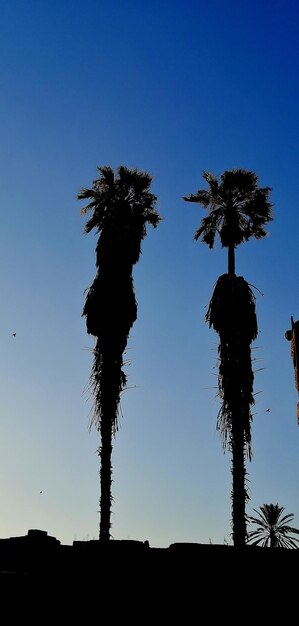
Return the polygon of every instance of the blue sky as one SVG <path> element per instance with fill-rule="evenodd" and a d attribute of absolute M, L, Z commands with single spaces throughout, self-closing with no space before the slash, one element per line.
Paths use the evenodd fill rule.
<path fill-rule="evenodd" d="M 113 462 L 114 467 L 112 533 L 115 538 L 148 539 L 151 545 L 166 546 L 175 541 L 222 543 L 230 538 L 230 456 L 224 453 L 216 430 L 217 336 L 203 321 L 215 279 L 226 270 L 226 254 L 218 244 L 212 252 L 192 238 L 204 213 L 199 207 L 182 202 L 181 197 L 203 186 L 202 170 L 218 173 L 236 166 L 257 171 L 261 185 L 273 187 L 274 217 L 267 240 L 250 242 L 237 249 L 237 272 L 257 287 L 257 310 L 260 333 L 254 349 L 257 393 L 253 431 L 253 460 L 248 467 L 251 499 L 248 512 L 264 503 L 277 502 L 295 515 L 295 524 L 299 525 L 299 432 L 296 419 L 297 399 L 290 350 L 283 334 L 290 325 L 290 314 L 299 319 L 298 246 L 299 7 L 297 1 L 157 1 L 2 0 L 0 27 L 1 222 L 0 235 L 1 272 L 0 449 L 1 537 L 26 534 L 29 528 L 43 528 L 63 542 L 98 537 L 98 434 L 87 429 L 91 403 L 87 387 L 94 338 L 87 336 L 82 311 L 85 290 L 95 274 L 95 237 L 83 235 L 84 222 L 76 196 L 81 187 L 91 185 L 98 165 L 138 167 L 150 171 L 163 222 L 144 240 L 142 257 L 134 273 L 139 315 L 130 337 L 126 358 L 129 389 L 121 397 L 121 426 L 114 443 Z"/>

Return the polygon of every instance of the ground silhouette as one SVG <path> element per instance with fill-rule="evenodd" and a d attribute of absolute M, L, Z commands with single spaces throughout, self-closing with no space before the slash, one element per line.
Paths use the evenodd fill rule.
<path fill-rule="evenodd" d="M 83 611 L 84 617 L 99 615 L 99 622 L 105 624 L 118 618 L 138 624 L 159 623 L 163 621 L 168 624 L 170 619 L 183 624 L 217 619 L 226 620 L 226 613 L 233 622 L 254 619 L 254 612 L 266 610 L 269 616 L 272 610 L 279 611 L 287 600 L 289 607 L 298 595 L 293 596 L 291 591 L 295 585 L 297 565 L 299 561 L 299 550 L 276 549 L 247 546 L 239 549 L 233 546 L 193 543 L 175 543 L 166 548 L 151 547 L 147 541 L 120 541 L 112 540 L 106 545 L 97 540 L 85 541 L 74 541 L 72 546 L 62 544 L 55 538 L 40 530 L 30 530 L 26 536 L 0 540 L 0 580 L 2 595 L 2 608 L 9 605 L 13 611 L 21 609 L 24 615 L 36 610 L 40 623 L 48 623 L 48 617 L 52 612 L 59 624 L 58 616 L 79 619 Z M 273 594 L 267 597 L 267 588 Z M 294 578 L 290 576 L 291 571 L 295 572 Z"/>

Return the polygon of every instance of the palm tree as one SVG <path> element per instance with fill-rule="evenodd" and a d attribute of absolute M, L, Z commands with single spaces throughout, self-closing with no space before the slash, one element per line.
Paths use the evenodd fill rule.
<path fill-rule="evenodd" d="M 101 462 L 100 473 L 100 540 L 106 542 L 110 539 L 111 497 L 112 469 L 111 465 L 112 447 L 112 440 L 118 428 L 118 413 L 120 394 L 126 385 L 126 376 L 123 370 L 123 357 L 126 347 L 130 330 L 137 317 L 137 305 L 134 291 L 132 271 L 141 254 L 141 243 L 146 234 L 146 224 L 156 227 L 161 219 L 155 209 L 156 197 L 149 191 L 152 179 L 148 173 L 120 166 L 115 173 L 111 167 L 97 167 L 100 175 L 93 183 L 91 189 L 82 189 L 78 195 L 78 199 L 91 201 L 81 210 L 81 214 L 92 213 L 85 226 L 86 234 L 95 229 L 99 236 L 96 248 L 96 260 L 97 274 L 87 293 L 83 314 L 86 318 L 87 332 L 96 337 L 93 365 L 90 378 L 91 386 L 94 398 L 94 411 L 91 422 L 100 431 L 101 445 L 99 452 Z"/>
<path fill-rule="evenodd" d="M 228 273 L 220 276 L 216 284 L 207 312 L 206 319 L 210 327 L 214 328 L 220 337 L 219 354 L 219 373 L 218 382 L 221 405 L 217 420 L 217 429 L 221 432 L 224 448 L 230 448 L 232 455 L 232 522 L 234 546 L 244 546 L 246 535 L 246 519 L 245 508 L 247 500 L 245 454 L 251 459 L 251 407 L 254 403 L 253 388 L 253 375 L 251 359 L 251 344 L 257 335 L 257 323 L 255 311 L 255 297 L 249 285 L 243 277 L 235 275 L 235 247 L 252 237 L 259 239 L 266 236 L 265 225 L 272 219 L 271 214 L 272 205 L 269 200 L 270 187 L 258 188 L 258 176 L 253 172 L 241 168 L 223 172 L 219 181 L 212 173 L 204 172 L 203 176 L 210 189 L 200 189 L 194 194 L 184 197 L 186 201 L 199 203 L 210 212 L 208 216 L 202 219 L 201 225 L 195 234 L 195 240 L 201 239 L 212 249 L 214 245 L 216 233 L 219 234 L 221 245 L 228 249 Z"/>
<path fill-rule="evenodd" d="M 289 522 L 293 521 L 294 516 L 293 514 L 289 514 L 282 516 L 282 514 L 285 509 L 277 504 L 265 504 L 259 507 L 261 510 L 252 509 L 257 513 L 258 517 L 248 516 L 248 521 L 256 526 L 256 529 L 251 531 L 248 533 L 247 542 L 253 545 L 262 545 L 264 548 L 269 546 L 275 548 L 279 547 L 288 548 L 298 548 L 299 538 L 290 536 L 291 534 L 299 534 L 299 530 L 289 525 Z"/>

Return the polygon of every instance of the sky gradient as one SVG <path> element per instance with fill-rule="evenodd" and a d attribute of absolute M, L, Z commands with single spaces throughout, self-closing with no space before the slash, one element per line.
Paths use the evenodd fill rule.
<path fill-rule="evenodd" d="M 95 276 L 95 235 L 83 235 L 84 222 L 76 196 L 80 188 L 91 186 L 98 165 L 138 167 L 153 174 L 152 190 L 158 197 L 157 210 L 164 219 L 156 230 L 149 229 L 134 274 L 139 317 L 131 332 L 126 358 L 129 389 L 122 395 L 120 429 L 114 442 L 112 535 L 116 539 L 147 539 L 152 546 L 168 546 L 172 541 L 230 543 L 230 454 L 224 454 L 217 428 L 217 336 L 203 321 L 216 278 L 227 270 L 226 252 L 218 243 L 213 251 L 192 238 L 205 212 L 198 206 L 183 202 L 182 197 L 204 186 L 203 169 L 219 174 L 234 167 L 255 170 L 262 186 L 271 186 L 274 215 L 266 240 L 248 242 L 236 250 L 236 272 L 256 287 L 259 336 L 254 345 L 256 406 L 253 427 L 253 460 L 248 466 L 250 499 L 248 513 L 264 503 L 277 502 L 295 515 L 295 526 L 299 526 L 299 432 L 296 416 L 297 397 L 289 345 L 283 336 L 292 316 L 299 319 L 298 256 L 299 4 L 293 0 L 162 1 L 1 0 L 0 31 L 1 218 L 0 239 L 1 271 L 0 431 L 0 537 L 26 534 L 29 528 L 45 529 L 64 543 L 98 536 L 99 481 L 98 434 L 87 429 L 92 404 L 87 386 L 94 342 L 86 333 L 82 312 L 85 291 Z"/>

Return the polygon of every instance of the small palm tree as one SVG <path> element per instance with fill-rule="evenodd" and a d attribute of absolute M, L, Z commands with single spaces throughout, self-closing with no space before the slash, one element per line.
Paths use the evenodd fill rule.
<path fill-rule="evenodd" d="M 295 516 L 293 514 L 281 515 L 285 509 L 277 504 L 264 504 L 259 510 L 253 509 L 259 517 L 248 516 L 248 521 L 256 526 L 256 529 L 248 532 L 247 542 L 253 545 L 260 545 L 264 547 L 269 547 L 298 548 L 299 538 L 290 536 L 293 534 L 299 534 L 299 530 L 289 525 Z"/>
<path fill-rule="evenodd" d="M 93 183 L 91 189 L 82 189 L 77 196 L 81 200 L 90 200 L 89 204 L 81 209 L 81 214 L 92 213 L 85 226 L 85 232 L 88 233 L 95 229 L 99 236 L 96 248 L 96 260 L 97 274 L 87 293 L 83 314 L 86 318 L 87 332 L 96 337 L 93 365 L 90 380 L 94 398 L 94 411 L 92 422 L 100 432 L 101 444 L 99 451 L 101 461 L 100 476 L 100 541 L 107 542 L 110 536 L 112 466 L 111 468 L 112 440 L 118 428 L 118 413 L 120 394 L 126 384 L 126 376 L 123 370 L 123 357 L 126 347 L 130 330 L 137 317 L 137 305 L 134 291 L 132 271 L 141 254 L 141 243 L 146 234 L 147 223 L 156 227 L 161 219 L 155 210 L 156 197 L 150 192 L 151 176 L 147 173 L 120 166 L 116 173 L 109 167 L 97 167 L 100 175 Z"/>
<path fill-rule="evenodd" d="M 232 453 L 232 474 L 233 478 L 232 499 L 232 521 L 234 545 L 239 546 L 245 545 L 246 533 L 246 522 L 245 507 L 248 497 L 246 486 L 245 451 L 251 459 L 251 407 L 254 403 L 253 388 L 253 374 L 251 360 L 251 343 L 258 336 L 254 294 L 244 278 L 235 274 L 235 247 L 252 237 L 259 239 L 266 236 L 265 226 L 271 219 L 271 204 L 269 200 L 270 187 L 259 188 L 257 175 L 253 172 L 242 169 L 234 169 L 223 172 L 219 181 L 212 173 L 204 172 L 203 176 L 210 189 L 200 189 L 194 194 L 184 197 L 184 200 L 201 204 L 209 212 L 208 216 L 202 219 L 201 225 L 195 234 L 195 240 L 201 239 L 212 249 L 214 245 L 217 232 L 222 246 L 228 249 L 228 273 L 220 276 L 216 284 L 208 309 L 206 319 L 219 335 L 220 339 L 219 351 L 219 394 L 222 402 L 217 421 L 217 427 L 220 431 L 223 439 L 224 448 L 229 447 Z"/>

